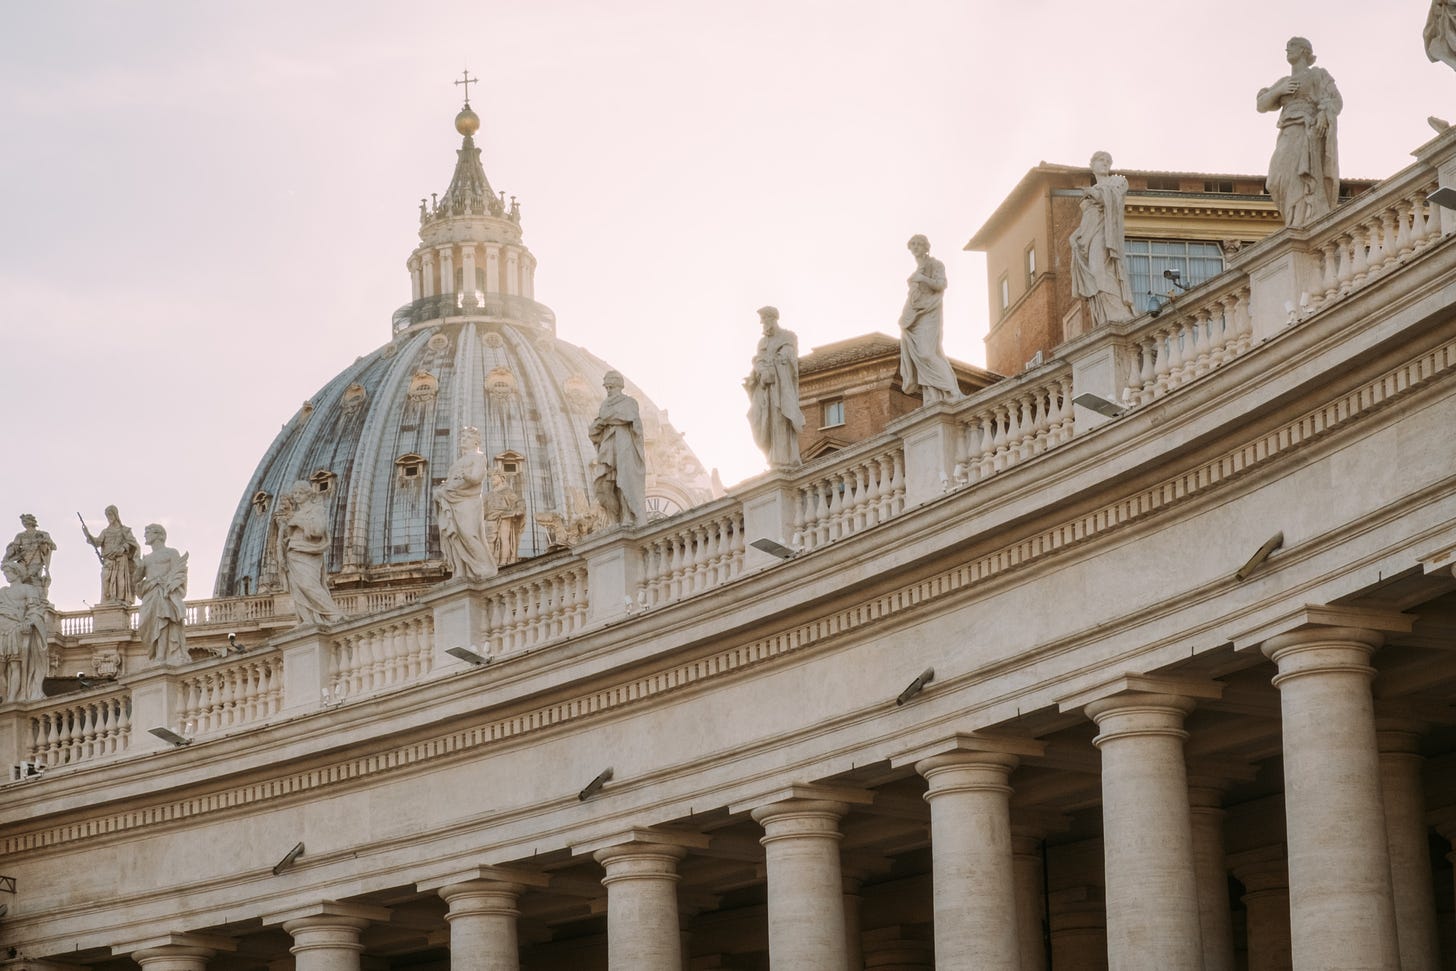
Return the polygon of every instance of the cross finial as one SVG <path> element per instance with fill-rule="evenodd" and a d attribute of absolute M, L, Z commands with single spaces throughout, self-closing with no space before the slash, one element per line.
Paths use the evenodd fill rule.
<path fill-rule="evenodd" d="M 467 68 L 463 73 L 462 79 L 454 82 L 455 85 L 464 85 L 464 104 L 469 107 L 469 85 L 472 83 L 478 83 L 480 79 L 470 77 Z"/>

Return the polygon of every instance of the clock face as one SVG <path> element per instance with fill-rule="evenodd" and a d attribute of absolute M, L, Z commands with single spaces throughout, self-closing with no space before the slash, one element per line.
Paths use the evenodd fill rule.
<path fill-rule="evenodd" d="M 660 496 L 649 496 L 644 499 L 648 522 L 653 522 L 667 518 L 683 511 L 683 507 L 671 499 Z"/>

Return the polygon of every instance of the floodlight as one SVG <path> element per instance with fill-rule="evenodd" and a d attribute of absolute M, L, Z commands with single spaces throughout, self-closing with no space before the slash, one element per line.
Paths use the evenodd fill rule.
<path fill-rule="evenodd" d="M 295 846 L 291 848 L 279 862 L 272 867 L 272 873 L 276 876 L 293 866 L 297 859 L 301 857 L 304 853 L 305 847 L 303 842 L 298 842 Z"/>
<path fill-rule="evenodd" d="M 482 666 L 489 663 L 490 659 L 464 647 L 457 646 L 447 649 L 446 653 L 458 659 L 476 666 Z"/>
<path fill-rule="evenodd" d="M 1446 186 L 1441 186 L 1427 196 L 1427 201 L 1445 209 L 1456 210 L 1456 187 Z"/>
<path fill-rule="evenodd" d="M 1254 554 L 1235 574 L 1235 579 L 1241 582 L 1249 577 L 1260 566 L 1266 561 L 1273 552 L 1281 548 L 1283 544 L 1284 538 L 1282 531 L 1277 533 L 1265 542 Z"/>
<path fill-rule="evenodd" d="M 902 706 L 923 690 L 926 685 L 934 679 L 934 669 L 931 667 L 926 669 L 918 676 L 897 696 L 896 701 L 897 706 Z"/>
<path fill-rule="evenodd" d="M 609 766 L 599 774 L 583 789 L 579 792 L 578 797 L 580 801 L 585 801 L 600 792 L 606 782 L 613 778 L 613 769 Z"/>
<path fill-rule="evenodd" d="M 774 540 L 766 538 L 761 538 L 754 541 L 749 545 L 759 550 L 784 560 L 789 560 L 798 555 L 797 551 Z"/>
<path fill-rule="evenodd" d="M 1125 408 L 1117 403 L 1101 396 L 1090 392 L 1085 392 L 1073 398 L 1073 403 L 1109 418 L 1119 418 L 1125 413 Z"/>
<path fill-rule="evenodd" d="M 162 740 L 168 742 L 177 747 L 181 747 L 192 744 L 192 739 L 183 736 L 165 727 L 156 727 L 149 729 L 150 733 Z"/>

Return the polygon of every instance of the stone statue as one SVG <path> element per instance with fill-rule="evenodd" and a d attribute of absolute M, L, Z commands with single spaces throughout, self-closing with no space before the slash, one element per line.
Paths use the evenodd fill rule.
<path fill-rule="evenodd" d="M 1441 61 L 1456 70 L 1456 0 L 1432 0 L 1423 35 L 1426 53 L 1432 62 Z"/>
<path fill-rule="evenodd" d="M 1094 327 L 1134 318 L 1133 299 L 1124 261 L 1124 200 L 1129 187 L 1125 176 L 1111 174 L 1112 158 L 1105 150 L 1093 154 L 1090 164 L 1096 184 L 1082 188 L 1080 223 L 1070 238 L 1072 254 L 1072 285 L 1074 294 L 1087 300 Z"/>
<path fill-rule="evenodd" d="M 766 306 L 758 310 L 763 334 L 757 345 L 750 375 L 743 381 L 750 400 L 749 419 L 754 439 L 774 469 L 792 468 L 801 465 L 798 434 L 804 423 L 798 395 L 799 366 L 796 334 L 778 327 L 779 313 L 775 307 Z"/>
<path fill-rule="evenodd" d="M 1344 104 L 1329 72 L 1313 66 L 1315 59 L 1309 40 L 1295 36 L 1287 42 L 1286 53 L 1291 69 L 1290 75 L 1259 91 L 1256 102 L 1259 112 L 1279 111 L 1279 134 L 1265 185 L 1289 228 L 1303 228 L 1337 206 L 1340 183 L 1338 168 L 1336 119 Z"/>
<path fill-rule="evenodd" d="M 594 469 L 594 497 L 614 524 L 630 526 L 645 522 L 645 502 L 646 480 L 643 429 L 638 403 L 624 392 L 624 379 L 618 371 L 609 370 L 602 379 L 607 395 L 589 429 L 589 438 L 597 448 Z"/>
<path fill-rule="evenodd" d="M 82 523 L 85 540 L 96 549 L 102 565 L 102 604 L 131 605 L 135 599 L 134 577 L 140 553 L 140 547 L 131 529 L 120 522 L 117 506 L 111 505 L 104 510 L 108 524 L 97 537 L 92 535 L 83 519 Z"/>
<path fill-rule="evenodd" d="M 526 506 L 523 498 L 512 486 L 509 478 L 505 472 L 497 470 L 490 474 L 490 489 L 485 498 L 485 519 L 490 525 L 490 549 L 497 565 L 503 566 L 515 563 L 519 558 L 519 546 L 526 515 Z"/>
<path fill-rule="evenodd" d="M 152 550 L 142 557 L 135 570 L 135 588 L 141 599 L 138 623 L 138 635 L 148 647 L 148 658 L 167 665 L 185 663 L 190 660 L 185 644 L 185 600 L 189 556 L 165 545 L 166 531 L 161 525 L 153 523 L 144 528 L 144 541 Z"/>
<path fill-rule="evenodd" d="M 0 591 L 0 702 L 32 700 L 43 697 L 42 685 L 49 669 L 48 639 L 46 605 L 39 587 L 23 580 L 19 566 L 7 560 L 0 568 L 8 585 Z"/>
<path fill-rule="evenodd" d="M 19 517 L 24 529 L 15 536 L 7 546 L 1 564 L 12 564 L 16 566 L 19 582 L 39 588 L 42 599 L 47 599 L 50 580 L 50 568 L 51 556 L 57 547 L 47 532 L 37 528 L 37 519 L 27 512 Z"/>
<path fill-rule="evenodd" d="M 280 570 L 290 592 L 301 625 L 322 625 L 342 620 L 344 615 L 333 599 L 327 585 L 327 560 L 330 544 L 327 501 L 307 481 L 298 481 L 277 500 L 274 515 Z"/>
<path fill-rule="evenodd" d="M 917 234 L 906 245 L 916 258 L 917 268 L 908 279 L 908 296 L 899 322 L 902 333 L 900 363 L 903 390 L 907 394 L 921 393 L 924 405 L 960 399 L 959 387 L 950 364 L 942 349 L 943 316 L 942 311 L 943 293 L 948 283 L 943 263 L 929 255 L 929 244 L 925 235 Z"/>
<path fill-rule="evenodd" d="M 481 449 L 481 436 L 474 427 L 461 429 L 458 456 L 450 468 L 446 480 L 435 489 L 434 498 L 441 548 L 449 570 L 453 579 L 484 580 L 493 577 L 499 570 L 487 535 L 482 489 L 487 473 L 487 460 Z"/>

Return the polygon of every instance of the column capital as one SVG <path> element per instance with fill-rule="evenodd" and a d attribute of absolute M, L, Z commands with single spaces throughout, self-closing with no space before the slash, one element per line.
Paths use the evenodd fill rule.
<path fill-rule="evenodd" d="M 1206 680 L 1183 679 L 1154 675 L 1124 674 L 1093 685 L 1057 700 L 1058 709 L 1064 713 L 1084 709 L 1090 717 L 1096 718 L 1092 706 L 1096 705 L 1098 711 L 1111 711 L 1123 708 L 1151 705 L 1182 708 L 1186 714 L 1198 700 L 1215 700 L 1221 697 L 1224 685 Z"/>
<path fill-rule="evenodd" d="M 392 912 L 385 907 L 332 901 L 320 901 L 262 915 L 263 926 L 283 925 L 287 930 L 290 923 L 299 926 L 325 926 L 332 922 L 348 922 L 357 921 L 360 928 L 372 922 L 388 922 Z"/>
<path fill-rule="evenodd" d="M 775 805 L 813 801 L 826 801 L 841 804 L 846 807 L 841 814 L 851 805 L 867 805 L 873 802 L 873 793 L 863 789 L 852 787 L 794 783 L 766 791 L 754 797 L 744 798 L 729 806 L 729 813 L 734 814 L 748 812 L 761 822 L 757 811 L 770 809 Z"/>
<path fill-rule="evenodd" d="M 574 855 L 593 854 L 600 863 L 602 853 L 612 849 L 637 847 L 647 849 L 654 847 L 673 848 L 684 850 L 709 848 L 711 838 L 701 833 L 683 829 L 644 827 L 625 830 L 580 843 L 572 844 L 571 849 Z"/>
<path fill-rule="evenodd" d="M 452 886 L 479 885 L 483 886 L 493 884 L 515 886 L 522 889 L 547 887 L 551 881 L 549 875 L 537 871 L 518 868 L 478 865 L 442 872 L 416 882 L 416 889 L 421 892 L 438 891 L 444 896 L 444 890 Z"/>
<path fill-rule="evenodd" d="M 111 946 L 112 955 L 129 955 L 140 964 L 143 956 L 149 959 L 173 956 L 210 958 L 221 952 L 231 952 L 237 949 L 236 940 L 227 937 L 179 932 L 171 932 Z"/>
<path fill-rule="evenodd" d="M 1230 871 L 1243 886 L 1248 894 L 1263 893 L 1288 890 L 1288 872 L 1285 848 L 1281 845 L 1273 845 L 1229 855 L 1226 859 Z"/>
<path fill-rule="evenodd" d="M 1273 637 L 1320 629 L 1341 628 L 1382 633 L 1410 633 L 1417 618 L 1413 615 L 1385 610 L 1340 606 L 1306 604 L 1263 620 L 1227 637 L 1237 651 L 1252 651 L 1260 648 Z"/>
<path fill-rule="evenodd" d="M 1045 753 L 1046 744 L 1038 740 L 1014 736 L 1002 736 L 979 733 L 955 733 L 919 745 L 891 757 L 890 762 L 894 769 L 912 764 L 920 771 L 918 764 L 934 759 L 949 759 L 942 764 L 997 764 L 998 759 L 1007 756 L 1014 758 L 1039 756 Z"/>

